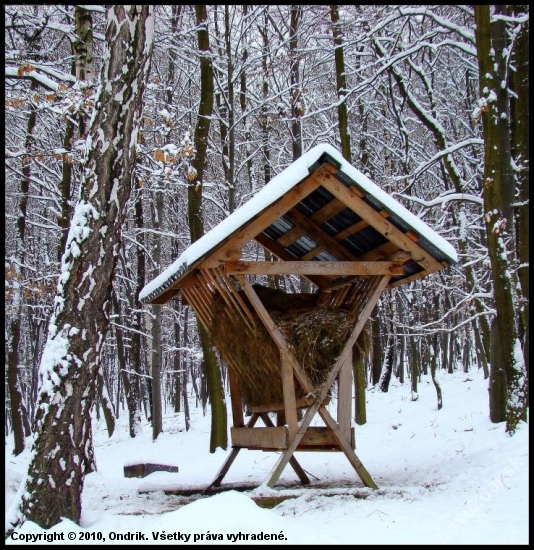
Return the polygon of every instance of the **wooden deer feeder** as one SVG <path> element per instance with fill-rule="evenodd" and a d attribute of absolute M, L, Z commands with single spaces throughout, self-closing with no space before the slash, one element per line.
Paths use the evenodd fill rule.
<path fill-rule="evenodd" d="M 197 317 L 211 336 L 228 368 L 233 420 L 231 431 L 232 450 L 211 486 L 219 485 L 242 448 L 282 452 L 266 484 L 273 488 L 287 464 L 291 465 L 302 482 L 309 483 L 308 477 L 294 456 L 295 451 L 340 451 L 344 453 L 365 485 L 375 489 L 377 485 L 354 452 L 354 434 L 351 425 L 352 381 L 352 353 L 364 326 L 384 290 L 422 278 L 457 261 L 456 252 L 450 244 L 351 165 L 330 145 L 319 145 L 308 152 L 277 176 L 250 200 L 191 246 L 166 270 L 143 289 L 140 298 L 143 303 L 162 304 L 179 294 L 195 310 Z M 251 283 L 251 278 L 268 275 L 305 277 L 314 284 L 315 293 L 276 295 L 275 305 L 267 288 Z M 334 333 L 313 335 L 318 341 L 331 343 L 327 366 L 317 375 L 314 363 L 328 354 L 324 353 L 311 359 L 309 350 L 298 349 L 305 334 L 333 319 Z M 253 239 L 275 257 L 277 261 L 244 261 L 240 253 Z M 337 391 L 337 419 L 327 409 L 335 383 Z M 310 425 L 318 413 L 325 426 Z M 276 425 L 272 420 L 270 413 L 278 413 Z M 244 406 L 250 415 L 245 423 Z M 259 419 L 265 426 L 256 426 Z"/>

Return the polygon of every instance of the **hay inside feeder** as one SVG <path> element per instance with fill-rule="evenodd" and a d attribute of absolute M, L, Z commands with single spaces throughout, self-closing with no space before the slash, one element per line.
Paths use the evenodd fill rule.
<path fill-rule="evenodd" d="M 286 339 L 314 387 L 318 388 L 323 384 L 352 331 L 356 320 L 355 314 L 344 309 L 315 306 L 316 294 L 289 294 L 255 284 L 255 289 L 265 307 Z M 219 295 L 213 305 L 213 325 L 212 338 L 221 358 L 237 379 L 245 406 L 264 406 L 283 402 L 280 351 L 258 317 L 256 323 L 257 327 L 254 334 L 248 329 L 240 317 L 234 312 L 229 313 L 226 303 Z M 365 340 L 363 331 L 354 350 L 357 354 L 364 352 Z M 304 397 L 305 393 L 299 383 L 295 382 L 296 399 Z M 249 302 L 243 293 L 244 302 Z M 248 308 L 257 316 L 253 308 Z"/>

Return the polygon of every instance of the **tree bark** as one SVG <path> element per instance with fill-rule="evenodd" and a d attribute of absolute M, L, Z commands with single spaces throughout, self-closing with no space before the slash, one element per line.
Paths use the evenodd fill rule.
<path fill-rule="evenodd" d="M 151 390 L 152 394 L 151 409 L 152 439 L 156 440 L 158 436 L 163 430 L 162 381 L 161 383 L 162 359 L 162 326 L 161 305 L 154 305 L 152 308 L 151 325 L 152 346 L 151 353 L 151 375 L 152 379 Z M 159 184 L 155 192 L 155 200 L 151 206 L 152 218 L 152 227 L 154 231 L 154 235 L 152 245 L 152 256 L 155 275 L 161 271 L 162 242 L 161 229 L 164 208 L 163 201 L 163 190 Z"/>
<path fill-rule="evenodd" d="M 487 242 L 491 266 L 496 314 L 495 325 L 498 342 L 492 341 L 492 345 L 500 346 L 502 361 L 490 365 L 493 371 L 503 369 L 506 381 L 506 418 L 501 418 L 497 421 L 506 420 L 508 433 L 514 434 L 520 420 L 526 420 L 527 400 L 527 381 L 525 364 L 519 336 L 518 315 L 515 304 L 516 300 L 517 277 L 514 270 L 515 258 L 515 244 L 513 236 L 516 182 L 512 167 L 508 81 L 507 52 L 510 45 L 507 39 L 506 23 L 501 17 L 491 20 L 490 6 L 474 5 L 476 28 L 475 32 L 480 79 L 480 102 L 483 127 L 485 158 L 484 165 L 484 205 Z M 489 388 L 501 397 L 504 393 L 497 385 L 497 379 L 502 380 L 502 376 L 494 376 L 495 384 Z M 495 12 L 502 16 L 504 6 L 495 6 Z"/>
<path fill-rule="evenodd" d="M 522 338 L 524 358 L 528 377 L 529 373 L 529 152 L 529 31 L 529 24 L 528 20 L 520 24 L 516 37 L 516 42 L 512 54 L 512 60 L 515 70 L 511 72 L 511 86 L 514 92 L 511 101 L 511 120 L 512 154 L 514 158 L 518 183 L 518 190 L 517 203 L 515 214 L 518 266 L 518 276 L 521 287 L 520 308 L 522 324 Z M 513 14 L 519 16 L 529 13 L 529 5 L 511 6 Z"/>
<path fill-rule="evenodd" d="M 202 202 L 202 185 L 207 156 L 207 147 L 210 125 L 210 119 L 213 109 L 214 90 L 213 81 L 213 68 L 211 59 L 208 28 L 207 5 L 195 5 L 196 18 L 198 29 L 197 33 L 200 56 L 200 102 L 198 119 L 194 134 L 194 144 L 196 153 L 192 163 L 196 176 L 189 186 L 188 191 L 188 208 L 191 242 L 198 240 L 204 233 Z M 226 449 L 228 444 L 227 435 L 227 416 L 226 405 L 223 391 L 221 373 L 208 335 L 198 319 L 199 334 L 204 357 L 204 366 L 212 412 L 211 419 L 210 452 L 214 452 L 218 447 Z"/>
<path fill-rule="evenodd" d="M 338 98 L 338 106 L 337 106 L 341 147 L 341 151 L 344 158 L 350 163 L 352 158 L 349 127 L 348 122 L 348 111 L 345 99 L 347 91 L 344 52 L 342 35 L 339 20 L 339 11 L 337 5 L 330 5 L 330 14 L 332 25 L 336 74 L 336 83 Z"/>
<path fill-rule="evenodd" d="M 24 269 L 26 253 L 26 228 L 28 197 L 31 178 L 31 164 L 23 162 L 22 170 L 22 177 L 20 181 L 20 198 L 18 203 L 17 222 L 17 244 L 19 261 L 13 263 L 11 282 L 12 286 L 11 298 L 12 308 L 9 329 L 6 333 L 7 377 L 10 405 L 10 412 L 14 441 L 13 453 L 17 456 L 25 449 L 25 437 L 30 435 L 25 429 L 25 425 L 29 423 L 20 384 L 19 366 L 21 361 L 19 350 L 21 335 L 21 328 L 23 305 L 23 289 Z M 34 134 L 37 118 L 36 109 L 32 107 L 28 118 L 25 141 L 25 149 L 28 155 L 32 153 L 34 140 Z M 32 82 L 31 89 L 37 89 L 36 84 Z"/>
<path fill-rule="evenodd" d="M 26 479 L 19 500 L 15 500 L 7 521 L 14 528 L 24 520 L 31 520 L 47 530 L 65 517 L 79 523 L 85 474 L 93 466 L 91 420 L 91 410 L 94 405 L 101 353 L 109 325 L 112 285 L 127 203 L 130 193 L 136 155 L 136 136 L 139 125 L 144 88 L 148 77 L 153 39 L 153 6 L 140 6 L 114 6 L 109 9 L 106 31 L 107 48 L 90 133 L 90 139 L 79 199 L 75 208 L 64 255 L 49 332 L 40 367 L 42 380 L 36 417 L 36 433 Z"/>

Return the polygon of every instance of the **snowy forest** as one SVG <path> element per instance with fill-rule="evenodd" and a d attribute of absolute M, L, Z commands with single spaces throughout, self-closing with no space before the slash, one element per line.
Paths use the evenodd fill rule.
<path fill-rule="evenodd" d="M 11 528 L 27 518 L 46 528 L 65 517 L 79 521 L 84 476 L 93 471 L 92 418 L 104 418 L 110 436 L 119 417 L 128 417 L 129 437 L 136 438 L 141 421 L 150 420 L 154 441 L 163 430 L 162 417 L 169 411 L 182 415 L 187 430 L 192 408 L 211 415 L 210 452 L 228 447 L 227 372 L 193 310 L 177 298 L 162 306 L 142 306 L 140 292 L 194 242 L 245 203 L 278 174 L 319 142 L 331 144 L 354 166 L 453 245 L 460 261 L 438 273 L 383 294 L 366 328 L 369 343 L 358 390 L 373 386 L 386 393 L 392 378 L 408 386 L 415 402 L 421 375 L 431 374 L 438 408 L 448 406 L 440 391 L 440 379 L 458 371 L 481 370 L 488 385 L 488 415 L 493 423 L 504 422 L 511 437 L 527 417 L 529 330 L 529 6 L 233 5 L 113 6 L 5 5 L 5 438 L 14 441 L 14 455 L 22 454 L 31 438 L 33 444 L 27 479 Z M 309 281 L 297 276 L 269 282 L 293 293 L 309 287 Z M 357 398 L 354 423 L 366 424 L 365 398 Z M 250 257 L 271 259 L 259 243 Z"/>

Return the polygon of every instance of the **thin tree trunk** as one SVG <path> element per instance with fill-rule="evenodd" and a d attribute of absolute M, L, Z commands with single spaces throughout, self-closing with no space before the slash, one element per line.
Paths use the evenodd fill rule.
<path fill-rule="evenodd" d="M 411 400 L 414 401 L 418 399 L 418 379 L 420 370 L 419 367 L 421 360 L 418 349 L 416 341 L 414 335 L 409 339 L 410 351 L 410 367 L 411 389 Z"/>
<path fill-rule="evenodd" d="M 242 64 L 242 68 L 240 74 L 240 104 L 243 123 L 245 130 L 244 134 L 245 142 L 247 177 L 249 185 L 249 191 L 253 189 L 252 171 L 253 169 L 252 150 L 251 145 L 252 138 L 251 131 L 251 127 L 248 122 L 247 111 L 247 73 L 248 47 L 249 37 L 247 32 L 243 37 L 243 43 L 241 56 Z M 242 5 L 243 15 L 243 19 L 246 20 L 248 15 L 248 5 Z"/>
<path fill-rule="evenodd" d="M 210 119 L 213 109 L 213 69 L 210 54 L 207 5 L 195 5 L 196 20 L 198 28 L 197 33 L 200 56 L 200 94 L 199 115 L 194 134 L 195 157 L 192 162 L 196 177 L 190 184 L 188 188 L 188 208 L 191 242 L 198 240 L 204 233 L 202 202 L 202 187 L 210 125 Z M 212 411 L 211 418 L 210 452 L 214 452 L 218 447 L 226 449 L 228 443 L 227 436 L 227 416 L 226 405 L 222 385 L 221 373 L 208 335 L 200 321 L 198 321 L 199 335 L 204 357 L 204 367 Z"/>
<path fill-rule="evenodd" d="M 379 383 L 379 390 L 382 392 L 388 392 L 390 382 L 393 370 L 394 356 L 394 352 L 392 340 L 391 338 L 388 338 L 388 342 L 385 354 L 385 358 L 383 367 Z"/>
<path fill-rule="evenodd" d="M 152 343 L 151 354 L 151 377 L 152 403 L 151 413 L 152 435 L 153 440 L 156 440 L 158 436 L 163 430 L 162 383 L 161 381 L 162 361 L 162 330 L 161 305 L 155 305 L 152 307 L 151 328 Z M 155 204 L 152 205 L 152 226 L 155 233 L 152 245 L 152 256 L 154 267 L 154 271 L 157 273 L 161 271 L 162 242 L 161 229 L 163 214 L 163 192 L 161 188 L 157 188 L 155 195 Z"/>
<path fill-rule="evenodd" d="M 182 353 L 181 367 L 182 373 L 181 379 L 182 395 L 184 406 L 184 419 L 186 431 L 188 431 L 190 427 L 190 413 L 188 397 L 188 376 L 189 368 L 187 358 L 189 354 L 184 358 Z M 183 332 L 184 336 L 183 341 L 183 346 L 187 349 L 189 345 L 189 321 L 188 323 L 189 316 L 189 308 L 186 306 L 184 313 L 184 328 Z"/>
<path fill-rule="evenodd" d="M 20 181 L 20 197 L 18 206 L 17 229 L 18 261 L 13 263 L 11 279 L 12 283 L 11 304 L 12 302 L 11 318 L 8 331 L 6 331 L 7 378 L 9 394 L 11 419 L 14 441 L 13 453 L 17 456 L 25 449 L 25 437 L 31 435 L 25 431 L 25 424 L 29 424 L 23 396 L 20 385 L 20 365 L 21 361 L 19 348 L 20 344 L 23 306 L 23 289 L 24 269 L 26 253 L 26 226 L 29 189 L 31 178 L 31 163 L 23 163 L 22 170 L 22 177 Z M 37 118 L 35 107 L 31 106 L 26 129 L 25 146 L 26 153 L 30 155 L 33 149 L 34 134 Z M 31 88 L 36 89 L 36 84 L 32 83 Z"/>
<path fill-rule="evenodd" d="M 436 391 L 437 401 L 437 409 L 441 410 L 443 403 L 441 386 L 438 381 L 437 377 L 438 375 L 439 369 L 437 369 L 437 356 L 436 349 L 438 340 L 437 333 L 435 333 L 432 338 L 433 342 L 430 345 L 430 359 L 431 377 Z"/>
<path fill-rule="evenodd" d="M 338 106 L 337 106 L 341 147 L 341 151 L 344 158 L 350 163 L 352 158 L 349 127 L 348 122 L 348 111 L 345 99 L 347 91 L 343 41 L 339 20 L 339 11 L 337 5 L 330 5 L 330 14 L 332 25 L 336 74 L 336 83 L 338 98 Z"/>

